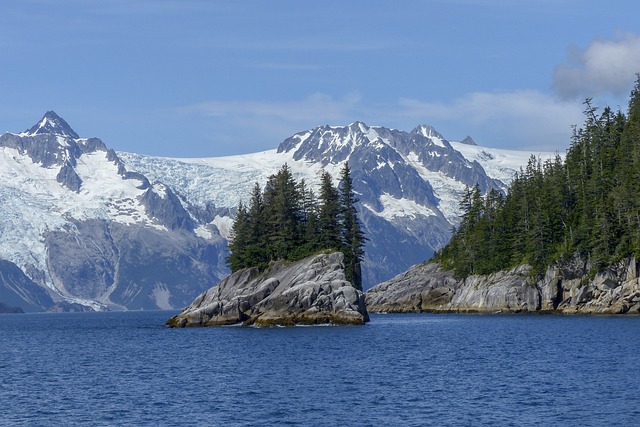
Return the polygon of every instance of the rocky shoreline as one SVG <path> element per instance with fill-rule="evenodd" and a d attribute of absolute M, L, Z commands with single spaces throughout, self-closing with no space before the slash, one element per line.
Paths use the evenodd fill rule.
<path fill-rule="evenodd" d="M 588 262 L 577 257 L 566 263 L 548 268 L 543 276 L 533 276 L 531 267 L 527 265 L 485 276 L 475 275 L 462 279 L 455 278 L 453 272 L 445 270 L 437 263 L 420 264 L 397 276 L 370 289 L 365 293 L 358 290 L 345 279 L 342 253 L 331 253 L 312 256 L 297 262 L 275 262 L 265 271 L 261 272 L 256 268 L 239 270 L 200 295 L 180 313 L 166 322 L 171 327 L 213 326 L 232 325 L 277 326 L 328 324 L 341 325 L 361 325 L 369 321 L 369 313 L 547 313 L 570 314 L 640 314 L 640 265 L 635 258 L 627 258 L 596 274 L 589 274 L 590 266 Z"/>
<path fill-rule="evenodd" d="M 448 313 L 501 313 L 544 312 L 566 314 L 640 314 L 640 286 L 638 262 L 635 258 L 627 258 L 593 276 L 589 275 L 590 265 L 585 261 L 576 257 L 566 264 L 548 268 L 543 277 L 536 277 L 531 274 L 531 267 L 526 265 L 507 271 L 503 271 L 486 276 L 474 275 L 460 280 L 455 278 L 452 271 L 446 271 L 437 263 L 417 265 L 405 272 L 368 290 L 366 294 L 367 310 L 372 313 L 398 313 L 421 312 Z"/>

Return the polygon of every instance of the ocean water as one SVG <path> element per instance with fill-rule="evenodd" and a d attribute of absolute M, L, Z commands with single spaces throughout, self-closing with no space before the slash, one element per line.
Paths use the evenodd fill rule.
<path fill-rule="evenodd" d="M 163 322 L 175 312 L 92 313 L 0 315 L 0 425 L 108 425 L 299 426 L 548 425 L 575 426 L 639 425 L 640 419 L 640 317 L 568 317 L 545 315 L 372 315 L 370 324 L 360 327 L 305 327 L 260 329 L 242 327 L 167 329 Z"/>

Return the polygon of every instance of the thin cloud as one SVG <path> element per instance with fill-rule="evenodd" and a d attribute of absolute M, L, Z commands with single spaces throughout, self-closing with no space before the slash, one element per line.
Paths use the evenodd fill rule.
<path fill-rule="evenodd" d="M 296 132 L 322 125 L 344 125 L 359 120 L 370 124 L 409 130 L 419 124 L 432 124 L 449 139 L 462 138 L 468 134 L 473 136 L 479 144 L 500 148 L 552 151 L 566 148 L 569 144 L 573 125 L 580 125 L 583 120 L 581 103 L 562 100 L 535 90 L 525 90 L 503 93 L 472 93 L 448 103 L 416 99 L 400 99 L 394 103 L 376 104 L 368 102 L 355 93 L 338 99 L 320 92 L 298 101 L 269 102 L 265 101 L 211 101 L 183 107 L 178 110 L 181 114 L 200 116 L 216 121 L 219 125 L 245 130 L 250 129 L 265 140 L 278 142 Z"/>
<path fill-rule="evenodd" d="M 527 120 L 537 118 L 546 120 L 552 117 L 566 117 L 563 113 L 570 104 L 536 90 L 519 90 L 519 91 L 495 93 L 479 92 L 471 93 L 448 104 L 427 102 L 413 99 L 400 99 L 399 104 L 402 108 L 397 114 L 407 115 L 416 117 L 425 116 L 438 119 L 457 120 L 463 120 L 478 124 L 485 124 L 497 120 Z"/>
<path fill-rule="evenodd" d="M 327 94 L 316 93 L 300 101 L 283 101 L 279 102 L 257 101 L 210 101 L 179 108 L 178 112 L 185 114 L 194 114 L 212 117 L 220 117 L 233 118 L 237 120 L 245 120 L 250 123 L 254 118 L 270 118 L 292 123 L 304 123 L 312 121 L 316 123 L 340 123 L 346 117 L 350 116 L 362 98 L 356 93 L 350 94 L 340 99 L 335 99 Z"/>
<path fill-rule="evenodd" d="M 521 90 L 512 92 L 494 93 L 471 93 L 450 103 L 435 103 L 412 99 L 401 99 L 394 115 L 398 117 L 407 117 L 443 125 L 441 132 L 452 137 L 447 129 L 462 136 L 470 134 L 482 145 L 504 148 L 555 150 L 569 145 L 572 125 L 579 125 L 582 121 L 582 104 L 561 100 L 556 97 L 534 90 Z"/>
<path fill-rule="evenodd" d="M 340 52 L 360 52 L 390 50 L 398 47 L 397 43 L 385 41 L 345 41 L 338 38 L 333 39 L 327 38 L 321 40 L 311 37 L 307 38 L 301 37 L 288 40 L 278 39 L 254 41 L 256 40 L 242 40 L 238 39 L 221 41 L 215 40 L 204 40 L 202 44 L 222 49 L 239 50 L 274 51 L 302 51 L 306 52 L 313 51 Z"/>
<path fill-rule="evenodd" d="M 575 99 L 583 97 L 591 97 L 603 94 L 610 94 L 616 96 L 626 95 L 632 87 L 636 73 L 640 72 L 640 35 L 628 33 L 619 36 L 616 40 L 599 39 L 592 41 L 586 49 L 575 47 L 570 48 L 566 63 L 558 65 L 554 72 L 554 87 L 558 94 L 565 99 Z"/>
<path fill-rule="evenodd" d="M 282 63 L 261 63 L 255 64 L 251 68 L 270 70 L 298 71 L 313 71 L 326 69 L 330 66 L 307 64 Z"/>

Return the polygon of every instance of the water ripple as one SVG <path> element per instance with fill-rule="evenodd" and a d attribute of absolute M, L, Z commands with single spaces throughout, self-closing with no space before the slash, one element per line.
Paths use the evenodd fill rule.
<path fill-rule="evenodd" d="M 89 313 L 0 316 L 0 425 L 253 425 L 326 426 L 345 425 L 368 426 L 393 425 L 413 426 L 434 425 L 633 425 L 640 414 L 640 388 L 636 376 L 640 338 L 640 318 L 608 317 L 409 315 L 372 316 L 372 322 L 364 327 L 298 328 L 244 328 L 166 329 L 162 323 L 173 313 L 163 312 Z"/>

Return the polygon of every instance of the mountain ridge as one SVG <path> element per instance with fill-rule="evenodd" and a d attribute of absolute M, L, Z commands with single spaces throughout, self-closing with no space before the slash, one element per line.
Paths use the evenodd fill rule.
<path fill-rule="evenodd" d="M 224 263 L 234 212 L 241 200 L 247 201 L 254 183 L 265 184 L 268 177 L 286 162 L 297 179 L 304 178 L 312 187 L 323 168 L 337 180 L 341 166 L 348 160 L 351 167 L 360 218 L 369 239 L 363 264 L 363 283 L 366 289 L 425 259 L 448 241 L 452 226 L 456 224 L 459 197 L 465 187 L 478 184 L 483 188 L 505 189 L 509 174 L 515 172 L 515 164 L 524 164 L 529 155 L 450 142 L 428 125 L 417 126 L 413 133 L 355 122 L 346 126 L 323 126 L 300 132 L 284 140 L 277 149 L 251 154 L 217 158 L 173 159 L 113 151 L 97 138 L 79 138 L 65 120 L 48 112 L 29 132 L 0 134 L 0 202 L 5 206 L 5 216 L 0 219 L 0 259 L 9 263 L 0 265 L 0 302 L 4 292 L 18 295 L 29 310 L 46 309 L 49 304 L 65 307 L 79 304 L 97 309 L 178 309 L 230 272 Z M 1 277 L 14 277 L 10 282 Z"/>
<path fill-rule="evenodd" d="M 364 266 L 366 288 L 393 276 L 392 271 L 399 271 L 430 257 L 434 250 L 448 241 L 451 228 L 457 224 L 460 198 L 465 188 L 479 183 L 483 189 L 494 188 L 505 191 L 509 180 L 521 165 L 525 165 L 531 153 L 487 148 L 449 141 L 431 127 L 432 138 L 419 134 L 420 126 L 408 132 L 355 122 L 344 126 L 321 126 L 297 133 L 286 139 L 274 150 L 242 155 L 193 159 L 165 158 L 120 152 L 120 157 L 134 169 L 142 171 L 153 179 L 163 180 L 192 205 L 212 213 L 216 227 L 224 237 L 228 237 L 233 210 L 241 200 L 248 201 L 251 188 L 257 182 L 261 185 L 286 162 L 297 179 L 303 178 L 309 183 L 315 184 L 320 170 L 325 169 L 337 180 L 341 165 L 349 160 L 356 194 L 360 200 L 359 215 L 369 237 L 376 235 L 368 244 Z M 485 168 L 491 170 L 495 177 L 487 175 Z"/>
<path fill-rule="evenodd" d="M 24 307 L 33 312 L 35 306 L 45 310 L 50 303 L 81 304 L 95 309 L 172 308 L 187 304 L 193 296 L 188 284 L 205 289 L 210 281 L 220 279 L 225 272 L 223 239 L 211 229 L 198 229 L 184 205 L 170 189 L 160 183 L 152 184 L 143 174 L 127 169 L 116 153 L 97 138 L 76 138 L 77 133 L 62 119 L 52 112 L 48 113 L 27 132 L 0 134 L 0 197 L 5 215 L 0 221 L 0 260 L 8 262 L 0 265 L 0 295 L 20 295 Z M 154 264 L 159 272 L 167 269 L 155 264 L 160 261 L 177 269 L 192 266 L 192 271 L 181 278 L 172 277 L 171 284 L 158 275 L 145 273 Z M 127 251 L 132 247 L 150 255 L 147 260 Z M 38 289 L 45 290 L 49 300 L 40 295 Z M 149 247 L 149 242 L 156 242 L 158 247 Z M 16 268 L 26 276 L 18 277 Z"/>

